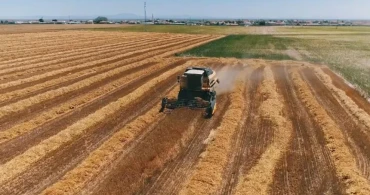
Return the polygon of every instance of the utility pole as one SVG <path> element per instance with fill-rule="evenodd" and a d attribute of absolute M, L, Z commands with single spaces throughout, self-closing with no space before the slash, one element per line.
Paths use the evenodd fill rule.
<path fill-rule="evenodd" d="M 144 2 L 144 27 L 145 31 L 147 31 L 146 28 L 146 2 Z"/>

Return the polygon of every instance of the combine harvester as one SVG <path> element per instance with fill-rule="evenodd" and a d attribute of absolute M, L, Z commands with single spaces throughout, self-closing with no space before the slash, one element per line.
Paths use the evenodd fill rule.
<path fill-rule="evenodd" d="M 166 97 L 162 99 L 162 104 L 161 113 L 166 109 L 174 109 L 182 107 L 186 107 L 192 109 L 205 109 L 205 114 L 207 118 L 212 117 L 215 112 L 216 108 L 216 92 L 215 88 L 219 81 L 216 76 L 216 72 L 209 68 L 188 67 L 182 76 L 178 76 L 178 83 L 180 83 L 180 89 L 177 99 L 173 98 L 170 99 Z"/>

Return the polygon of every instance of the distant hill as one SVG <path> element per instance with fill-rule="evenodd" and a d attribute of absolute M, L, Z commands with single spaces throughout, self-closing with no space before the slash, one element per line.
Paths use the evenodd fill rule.
<path fill-rule="evenodd" d="M 19 20 L 37 20 L 41 18 L 42 17 L 46 20 L 58 19 L 59 20 L 66 20 L 70 19 L 75 20 L 88 20 L 93 19 L 99 16 L 104 16 L 109 18 L 107 19 L 116 20 L 120 20 L 139 19 L 143 19 L 144 17 L 145 16 L 129 13 L 120 13 L 122 14 L 108 15 L 103 14 L 99 15 L 95 15 L 85 16 L 81 15 L 61 16 L 44 16 L 40 15 L 30 16 L 0 16 L 0 19 Z M 215 19 L 215 18 L 204 16 L 200 16 L 180 15 L 154 15 L 155 18 L 164 19 Z M 148 14 L 146 18 L 151 19 L 151 14 Z"/>
<path fill-rule="evenodd" d="M 0 16 L 0 19 L 19 20 L 37 20 L 41 18 L 42 17 L 46 20 L 58 19 L 59 20 L 66 20 L 70 19 L 75 20 L 88 20 L 93 19 L 99 16 L 105 16 L 109 18 L 107 19 L 115 19 L 113 20 L 120 19 L 140 19 L 144 17 L 135 14 L 127 13 L 121 13 L 123 14 L 109 15 L 103 15 L 105 14 L 99 15 L 93 15 L 87 16 L 79 15 L 63 16 L 44 16 L 40 15 L 30 16 Z"/>

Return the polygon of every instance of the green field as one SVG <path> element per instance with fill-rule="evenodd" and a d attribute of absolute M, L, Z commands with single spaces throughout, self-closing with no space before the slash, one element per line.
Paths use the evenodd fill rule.
<path fill-rule="evenodd" d="M 178 55 L 181 56 L 189 56 L 212 57 L 224 57 L 247 58 L 258 58 L 278 60 L 289 60 L 294 59 L 285 53 L 285 52 L 292 43 L 294 39 L 288 38 L 283 38 L 275 37 L 267 35 L 230 35 L 226 37 L 212 42 L 190 50 Z"/>
<path fill-rule="evenodd" d="M 88 30 L 105 31 L 111 31 L 134 32 L 148 32 L 171 33 L 201 34 L 220 34 L 224 35 L 239 34 L 258 34 L 281 35 L 324 35 L 341 34 L 346 35 L 351 34 L 370 35 L 370 27 L 339 27 L 333 26 L 311 27 L 294 26 L 292 27 L 280 27 L 266 26 L 262 27 L 258 26 L 247 26 L 249 27 L 241 26 L 196 26 L 174 25 L 126 25 L 122 26 L 106 28 L 94 28 Z"/>
<path fill-rule="evenodd" d="M 101 28 L 91 29 L 93 30 L 102 31 L 100 30 L 107 31 L 111 31 L 134 32 L 148 32 L 169 33 L 174 33 L 197 34 L 244 34 L 249 33 L 249 31 L 248 27 L 242 27 L 238 26 L 234 27 L 224 26 L 194 26 L 174 25 L 129 25 L 125 26 L 116 28 Z"/>
<path fill-rule="evenodd" d="M 256 27 L 252 26 L 248 27 L 214 26 L 180 26 L 158 25 L 128 25 L 117 28 L 95 29 L 94 30 L 133 32 L 145 32 L 178 33 L 201 34 L 216 34 L 229 35 L 224 38 L 181 53 L 176 55 L 182 56 L 217 57 L 256 58 L 275 60 L 285 60 L 289 59 L 294 60 L 307 61 L 327 65 L 336 72 L 340 74 L 353 84 L 360 88 L 370 96 L 370 27 L 338 27 L 334 26 L 312 27 L 303 27 L 299 26 L 289 27 Z"/>

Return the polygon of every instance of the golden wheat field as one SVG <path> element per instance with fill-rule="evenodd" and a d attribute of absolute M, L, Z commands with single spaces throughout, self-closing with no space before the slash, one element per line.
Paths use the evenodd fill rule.
<path fill-rule="evenodd" d="M 218 35 L 203 35 L 121 32 L 77 31 L 49 32 L 8 34 L 0 34 L 0 194 L 196 194 L 370 194 L 370 103 L 340 77 L 324 66 L 298 61 L 279 61 L 255 59 L 199 58 L 172 57 L 178 53 L 222 37 Z M 159 113 L 161 98 L 165 96 L 176 96 L 178 89 L 176 78 L 189 66 L 210 66 L 220 74 L 222 92 L 218 96 L 217 111 L 211 119 L 204 119 L 202 111 L 183 108 L 163 113 Z"/>

